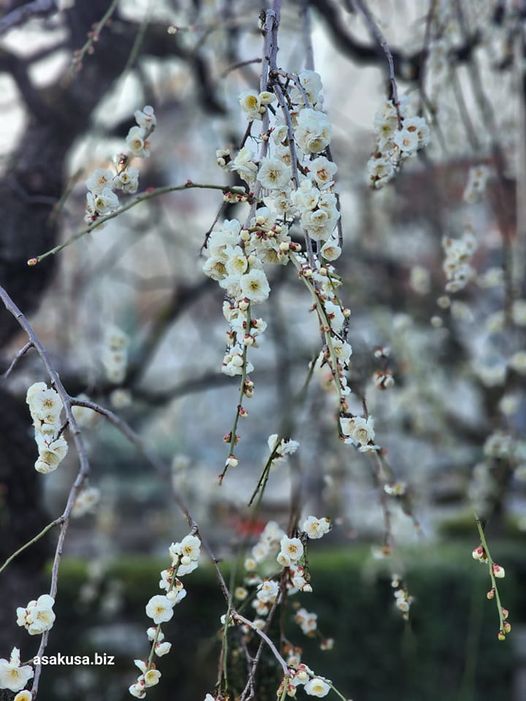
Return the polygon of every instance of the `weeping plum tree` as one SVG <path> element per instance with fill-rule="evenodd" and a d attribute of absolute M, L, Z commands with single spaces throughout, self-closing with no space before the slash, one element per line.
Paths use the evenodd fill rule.
<path fill-rule="evenodd" d="M 490 553 L 485 527 L 504 528 L 512 491 L 525 479 L 523 443 L 526 304 L 524 297 L 524 9 L 520 2 L 433 0 L 426 4 L 320 0 L 274 1 L 260 11 L 249 2 L 137 3 L 114 0 L 62 3 L 9 1 L 2 5 L 0 65 L 17 102 L 0 181 L 0 336 L 3 346 L 1 461 L 2 508 L 0 643 L 0 690 L 16 701 L 35 699 L 47 680 L 41 663 L 56 621 L 63 558 L 72 519 L 95 511 L 103 498 L 93 423 L 98 419 L 122 434 L 154 481 L 164 484 L 186 533 L 165 543 L 159 590 L 145 596 L 145 656 L 129 663 L 129 694 L 142 699 L 163 682 L 164 657 L 178 654 L 164 628 L 192 593 L 192 573 L 204 559 L 213 565 L 225 610 L 220 621 L 209 621 L 210 635 L 217 635 L 217 677 L 205 701 L 335 695 L 345 700 L 351 692 L 324 676 L 323 659 L 304 659 L 300 635 L 316 638 L 322 651 L 339 643 L 318 629 L 316 613 L 296 603 L 296 595 L 317 589 L 308 561 L 320 538 L 346 541 L 346 532 L 364 526 L 342 497 L 349 483 L 369 481 L 363 508 L 375 515 L 377 554 L 389 563 L 396 609 L 408 621 L 414 599 L 399 569 L 398 540 L 428 538 L 439 470 L 461 476 L 454 500 L 471 510 L 474 558 L 488 568 L 489 598 L 495 601 L 499 640 L 512 631 L 497 582 L 506 572 Z M 209 479 L 216 503 L 244 494 L 234 508 L 244 536 L 236 541 L 200 517 L 143 426 L 182 397 L 227 387 L 229 400 L 209 401 L 204 415 L 189 404 L 190 445 L 211 445 Z M 42 497 L 48 475 L 75 466 L 62 509 L 52 515 Z M 276 386 L 273 413 L 258 420 L 273 431 L 262 443 L 257 423 L 269 386 Z M 129 333 L 116 320 L 121 310 L 138 310 L 138 322 Z M 283 507 L 274 518 L 264 518 L 277 487 Z M 243 564 L 227 577 L 221 560 L 237 558 Z M 134 257 L 127 253 L 152 233 L 150 245 Z M 297 625 L 293 641 L 285 633 L 288 617 Z M 244 672 L 232 674 L 232 665 L 241 655 Z M 176 370 L 166 371 L 167 355 L 177 359 Z M 376 77 L 360 86 L 361 75 Z"/>

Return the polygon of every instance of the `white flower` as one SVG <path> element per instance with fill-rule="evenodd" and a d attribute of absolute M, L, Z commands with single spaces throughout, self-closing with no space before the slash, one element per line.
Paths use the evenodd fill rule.
<path fill-rule="evenodd" d="M 276 600 L 279 593 L 279 583 L 274 580 L 264 580 L 259 586 L 257 592 L 257 599 L 262 602 L 267 603 L 274 603 Z"/>
<path fill-rule="evenodd" d="M 155 669 L 151 669 L 144 673 L 144 683 L 145 687 L 149 687 L 157 685 L 161 676 L 161 672 Z"/>
<path fill-rule="evenodd" d="M 226 271 L 229 276 L 240 276 L 244 274 L 248 267 L 248 259 L 240 245 L 232 248 L 227 247 L 225 251 L 227 258 L 226 265 L 225 263 Z"/>
<path fill-rule="evenodd" d="M 430 139 L 430 131 L 426 121 L 423 117 L 415 116 L 404 118 L 403 123 L 403 127 L 405 131 L 416 134 L 418 139 L 418 148 L 422 148 L 428 144 Z"/>
<path fill-rule="evenodd" d="M 215 701 L 215 699 L 211 694 L 207 693 L 205 698 L 204 701 Z"/>
<path fill-rule="evenodd" d="M 94 211 L 97 215 L 107 215 L 119 208 L 119 200 L 117 196 L 110 187 L 106 187 L 99 193 L 95 195 L 90 192 L 87 195 L 87 208 Z"/>
<path fill-rule="evenodd" d="M 181 558 L 187 557 L 191 560 L 196 561 L 200 558 L 200 553 L 201 541 L 197 536 L 189 534 L 190 535 L 185 536 L 180 543 L 173 543 L 168 550 L 172 558 L 172 563 L 181 562 Z"/>
<path fill-rule="evenodd" d="M 342 251 L 340 247 L 335 240 L 330 239 L 324 243 L 320 251 L 322 256 L 327 260 L 331 262 L 339 258 Z"/>
<path fill-rule="evenodd" d="M 306 693 L 313 696 L 320 697 L 325 697 L 329 692 L 331 687 L 321 678 L 316 677 L 308 681 L 304 688 Z"/>
<path fill-rule="evenodd" d="M 374 421 L 373 416 L 369 416 L 366 420 L 364 417 L 353 417 L 349 419 L 341 419 L 340 421 L 343 433 L 349 437 L 351 442 L 359 445 L 362 452 L 366 452 L 370 450 L 377 450 L 379 446 L 371 445 L 375 440 Z"/>
<path fill-rule="evenodd" d="M 186 597 L 187 593 L 186 589 L 181 586 L 177 586 L 177 587 L 168 592 L 166 595 L 172 604 L 174 606 L 179 603 Z M 181 574 L 178 570 L 177 574 L 181 576 Z"/>
<path fill-rule="evenodd" d="M 251 121 L 262 118 L 262 114 L 265 112 L 265 108 L 262 108 L 258 92 L 254 90 L 248 90 L 241 93 L 239 99 L 239 103 L 248 120 Z"/>
<path fill-rule="evenodd" d="M 295 562 L 300 559 L 303 555 L 304 550 L 302 542 L 299 538 L 290 538 L 284 535 L 280 542 L 281 552 L 284 556 L 288 558 L 291 562 Z"/>
<path fill-rule="evenodd" d="M 4 658 L 0 659 L 0 689 L 7 689 L 14 692 L 21 691 L 34 674 L 32 667 L 28 665 L 20 666 L 20 654 L 18 648 L 13 648 L 9 661 Z"/>
<path fill-rule="evenodd" d="M 263 270 L 257 269 L 253 269 L 246 274 L 241 276 L 239 284 L 240 284 L 241 295 L 254 302 L 261 302 L 268 298 L 270 291 L 270 287 L 266 276 Z"/>
<path fill-rule="evenodd" d="M 144 683 L 135 683 L 129 687 L 129 693 L 133 696 L 140 699 L 145 697 L 146 693 L 144 686 Z"/>
<path fill-rule="evenodd" d="M 263 187 L 267 189 L 276 189 L 281 190 L 287 187 L 289 183 L 291 175 L 290 168 L 279 159 L 270 157 L 263 158 L 258 171 L 257 178 Z"/>
<path fill-rule="evenodd" d="M 58 420 L 63 407 L 62 402 L 57 392 L 53 389 L 47 387 L 45 383 L 34 383 L 27 391 L 26 398 L 32 418 L 46 423 L 55 424 Z"/>
<path fill-rule="evenodd" d="M 146 613 L 148 617 L 152 618 L 155 624 L 157 624 L 169 621 L 173 616 L 173 604 L 167 596 L 161 595 L 156 595 L 151 598 L 146 606 Z"/>
<path fill-rule="evenodd" d="M 134 156 L 141 157 L 150 157 L 150 145 L 146 137 L 146 132 L 140 126 L 135 126 L 130 129 L 126 138 L 126 142 L 128 147 Z"/>
<path fill-rule="evenodd" d="M 238 173 L 239 177 L 248 183 L 252 183 L 255 181 L 258 170 L 258 166 L 254 162 L 254 155 L 252 151 L 249 147 L 245 146 L 239 151 L 237 155 L 229 164 L 230 171 L 231 170 Z"/>
<path fill-rule="evenodd" d="M 312 153 L 318 153 L 325 149 L 329 144 L 332 136 L 332 129 L 329 121 L 326 115 L 322 112 L 311 109 L 303 109 L 299 114 L 297 120 L 297 125 L 295 133 L 297 141 L 302 150 L 307 154 Z"/>
<path fill-rule="evenodd" d="M 138 188 L 139 176 L 139 172 L 137 168 L 130 166 L 115 176 L 113 182 L 114 187 L 123 191 L 123 192 L 132 194 L 136 192 Z"/>
<path fill-rule="evenodd" d="M 338 333 L 342 330 L 345 320 L 344 315 L 339 305 L 332 303 L 334 302 L 327 301 L 325 304 L 325 311 L 330 325 L 333 331 Z"/>
<path fill-rule="evenodd" d="M 352 354 L 352 348 L 350 344 L 339 339 L 332 339 L 332 347 L 335 355 L 339 360 L 345 364 L 349 361 L 350 357 Z"/>
<path fill-rule="evenodd" d="M 376 156 L 376 155 L 369 159 L 367 164 L 368 180 L 370 185 L 376 188 L 380 188 L 388 182 L 394 177 L 396 171 L 392 163 L 387 159 L 382 156 Z"/>
<path fill-rule="evenodd" d="M 329 532 L 331 527 L 329 519 L 323 517 L 320 519 L 312 515 L 306 518 L 300 528 L 307 534 L 310 539 L 319 539 Z"/>
<path fill-rule="evenodd" d="M 310 70 L 304 70 L 298 75 L 299 81 L 303 89 L 302 91 L 297 85 L 293 86 L 290 92 L 292 101 L 298 104 L 305 104 L 305 96 L 310 105 L 316 105 L 320 99 L 320 94 L 322 90 L 322 84 L 320 76 L 317 72 Z"/>
<path fill-rule="evenodd" d="M 308 163 L 308 166 L 310 175 L 314 180 L 320 189 L 328 187 L 332 184 L 333 177 L 337 170 L 337 166 L 325 157 L 321 156 Z"/>
<path fill-rule="evenodd" d="M 149 641 L 153 642 L 156 636 L 157 634 L 157 640 L 159 642 L 163 641 L 165 636 L 161 629 L 158 634 L 158 636 L 157 633 L 157 628 L 152 626 L 147 629 L 146 633 Z"/>
<path fill-rule="evenodd" d="M 170 642 L 157 642 L 156 646 L 155 647 L 155 654 L 159 657 L 163 656 L 169 653 L 171 649 L 172 645 Z"/>
<path fill-rule="evenodd" d="M 137 123 L 140 128 L 146 131 L 152 130 L 156 127 L 157 122 L 153 107 L 147 104 L 142 110 L 138 110 L 134 112 L 134 117 Z"/>
<path fill-rule="evenodd" d="M 397 131 L 393 138 L 394 143 L 398 146 L 401 152 L 406 155 L 413 155 L 418 148 L 419 143 L 417 131 L 409 131 L 404 128 Z"/>
<path fill-rule="evenodd" d="M 30 635 L 39 635 L 52 628 L 56 616 L 53 611 L 54 599 L 50 596 L 46 594 L 41 596 L 36 600 L 30 601 L 25 608 L 19 606 L 16 611 L 17 615 L 17 624 L 22 627 L 25 627 Z"/>
<path fill-rule="evenodd" d="M 32 701 L 32 695 L 30 691 L 29 690 L 25 690 L 20 692 L 14 697 L 13 701 Z"/>
<path fill-rule="evenodd" d="M 307 211 L 314 210 L 317 206 L 320 194 L 319 190 L 315 187 L 309 179 L 305 179 L 301 183 L 298 189 L 292 193 L 292 199 L 295 206 L 299 209 L 301 214 Z"/>
<path fill-rule="evenodd" d="M 88 190 L 95 194 L 101 194 L 108 186 L 111 190 L 111 185 L 113 181 L 114 175 L 111 170 L 98 168 L 89 177 L 86 182 L 86 186 Z"/>
<path fill-rule="evenodd" d="M 68 451 L 68 445 L 64 438 L 61 437 L 48 443 L 43 436 L 36 434 L 36 438 L 39 449 L 39 455 L 35 465 L 35 469 L 42 474 L 47 474 L 55 470 L 66 455 Z"/>

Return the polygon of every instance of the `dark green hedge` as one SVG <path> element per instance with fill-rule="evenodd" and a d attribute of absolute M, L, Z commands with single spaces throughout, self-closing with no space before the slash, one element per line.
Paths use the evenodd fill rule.
<path fill-rule="evenodd" d="M 321 652 L 315 640 L 306 639 L 288 615 L 288 637 L 305 648 L 304 660 L 321 674 L 328 677 L 354 701 L 511 701 L 514 663 L 513 634 L 504 642 L 497 641 L 497 614 L 495 604 L 486 600 L 487 580 L 485 568 L 471 559 L 471 543 L 406 550 L 402 555 L 407 583 L 416 600 L 407 624 L 393 607 L 393 594 L 387 572 L 370 558 L 369 548 L 353 546 L 346 550 L 323 552 L 310 558 L 314 592 L 296 597 L 307 609 L 318 613 L 320 630 L 337 641 L 333 651 Z M 100 668 L 47 667 L 43 672 L 42 701 L 121 700 L 129 697 L 126 686 L 133 680 L 133 657 L 146 655 L 144 605 L 157 590 L 158 574 L 165 562 L 140 557 L 122 559 L 112 565 L 101 586 L 101 595 L 89 606 L 79 604 L 78 593 L 87 576 L 84 562 L 65 559 L 57 604 L 58 621 L 51 635 L 50 653 L 91 654 L 95 651 L 116 655 L 116 666 Z M 186 578 L 188 597 L 178 606 L 173 620 L 165 628 L 167 638 L 174 643 L 171 654 L 158 661 L 163 682 L 147 694 L 150 701 L 202 701 L 205 691 L 211 691 L 215 680 L 218 645 L 216 635 L 223 606 L 212 568 L 204 567 Z M 502 596 L 515 625 L 525 620 L 523 550 L 516 543 L 494 544 L 494 551 L 508 572 L 502 583 Z M 101 612 L 100 605 L 111 579 L 123 582 L 123 607 L 115 614 Z M 271 663 L 265 662 L 264 679 L 275 689 Z M 119 639 L 93 638 L 97 631 Z M 233 682 L 241 659 L 230 668 Z M 126 644 L 137 649 L 125 652 Z M 262 693 L 258 701 L 268 697 Z"/>

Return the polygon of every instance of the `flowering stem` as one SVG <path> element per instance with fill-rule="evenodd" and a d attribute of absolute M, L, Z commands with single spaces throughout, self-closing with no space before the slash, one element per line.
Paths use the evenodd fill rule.
<path fill-rule="evenodd" d="M 247 378 L 248 352 L 248 345 L 245 345 L 243 349 L 242 358 L 242 370 L 240 384 L 239 398 L 234 422 L 230 433 L 229 448 L 229 456 L 234 455 L 235 447 L 237 440 L 237 430 L 239 419 L 241 415 L 243 399 L 245 395 L 245 385 Z M 250 332 L 251 320 L 251 307 L 249 303 L 247 310 L 247 332 Z M 229 466 L 228 462 L 226 462 L 225 466 L 219 477 L 219 483 L 221 485 Z"/>
<path fill-rule="evenodd" d="M 86 235 L 90 233 L 112 219 L 117 217 L 124 212 L 143 202 L 153 199 L 161 195 L 173 192 L 191 189 L 203 189 L 220 190 L 225 194 L 233 191 L 231 187 L 222 185 L 194 183 L 190 180 L 182 185 L 169 185 L 146 191 L 142 193 L 118 209 L 106 215 L 101 217 L 84 229 L 76 233 L 60 244 L 37 256 L 29 259 L 26 263 L 30 266 L 34 266 L 49 256 L 54 255 Z"/>
<path fill-rule="evenodd" d="M 147 662 L 147 671 L 151 668 L 156 647 L 161 630 L 161 623 L 157 624 L 157 625 Z M 174 565 L 172 565 L 173 569 L 173 575 L 168 589 L 167 594 L 173 590 L 176 577 L 176 574 L 179 563 L 179 559 L 178 557 Z"/>
<path fill-rule="evenodd" d="M 483 526 L 479 517 L 475 512 L 475 519 L 481 543 L 487 558 L 488 569 L 493 591 L 494 590 L 499 619 L 499 632 L 504 633 L 505 627 L 505 617 L 503 611 L 500 597 L 493 569 L 494 562 L 491 556 L 485 535 Z"/>

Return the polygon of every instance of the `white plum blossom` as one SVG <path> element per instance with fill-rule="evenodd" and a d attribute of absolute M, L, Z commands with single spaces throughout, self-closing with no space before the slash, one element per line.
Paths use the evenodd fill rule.
<path fill-rule="evenodd" d="M 319 156 L 311 161 L 309 164 L 309 174 L 316 183 L 318 187 L 322 190 L 330 186 L 333 182 L 333 177 L 337 171 L 337 165 L 323 156 Z"/>
<path fill-rule="evenodd" d="M 63 436 L 59 436 L 61 429 L 61 414 L 63 407 L 62 401 L 56 391 L 41 381 L 28 388 L 26 396 L 35 431 L 35 439 L 38 450 L 38 457 L 35 463 L 35 469 L 39 472 L 47 474 L 55 470 L 66 455 L 68 450 L 68 445 Z"/>
<path fill-rule="evenodd" d="M 270 287 L 266 276 L 263 270 L 258 269 L 254 269 L 241 276 L 239 282 L 241 295 L 253 302 L 262 302 L 268 298 L 270 291 Z"/>
<path fill-rule="evenodd" d="M 361 452 L 366 452 L 375 451 L 379 449 L 378 445 L 374 445 L 375 436 L 374 425 L 374 420 L 372 416 L 366 418 L 362 417 L 342 418 L 340 422 L 343 434 L 348 437 L 346 441 L 358 446 Z"/>
<path fill-rule="evenodd" d="M 263 187 L 267 189 L 276 189 L 281 190 L 289 184 L 291 174 L 290 169 L 282 160 L 270 157 L 266 157 L 261 161 L 257 176 L 257 178 Z"/>
<path fill-rule="evenodd" d="M 110 188 L 114 178 L 114 173 L 108 169 L 97 168 L 87 179 L 86 184 L 88 190 L 95 195 L 102 193 L 106 188 Z"/>
<path fill-rule="evenodd" d="M 173 616 L 173 603 L 167 596 L 161 595 L 153 595 L 146 606 L 146 614 L 157 624 L 171 620 Z"/>
<path fill-rule="evenodd" d="M 25 608 L 19 606 L 16 611 L 17 615 L 17 624 L 27 630 L 30 635 L 39 635 L 51 629 L 56 618 L 56 616 L 53 610 L 54 600 L 50 595 L 45 594 L 40 596 L 37 600 L 30 601 Z"/>
<path fill-rule="evenodd" d="M 12 650 L 9 660 L 2 658 L 0 660 L 0 689 L 6 689 L 13 692 L 18 692 L 22 690 L 30 679 L 35 675 L 32 667 L 28 665 L 20 666 L 20 651 L 15 646 Z"/>
<path fill-rule="evenodd" d="M 301 87 L 297 86 L 295 82 L 290 92 L 292 102 L 306 106 L 317 106 L 320 101 L 322 89 L 322 84 L 320 75 L 316 72 L 312 70 L 305 70 L 299 73 L 298 78 Z M 306 98 L 308 104 L 304 103 Z"/>
<path fill-rule="evenodd" d="M 68 452 L 68 445 L 65 439 L 61 437 L 55 440 L 49 441 L 41 434 L 37 434 L 36 438 L 39 449 L 39 454 L 34 466 L 37 471 L 43 474 L 47 474 L 54 471 L 62 461 Z"/>
<path fill-rule="evenodd" d="M 136 168 L 131 166 L 116 175 L 113 179 L 113 187 L 122 191 L 125 193 L 132 194 L 138 191 L 139 179 L 139 170 Z"/>
<path fill-rule="evenodd" d="M 415 156 L 418 150 L 422 149 L 429 143 L 430 133 L 427 123 L 424 118 L 414 114 L 409 100 L 406 96 L 402 96 L 397 108 L 392 100 L 387 100 L 375 116 L 374 123 L 376 135 L 376 144 L 375 149 L 367 165 L 368 181 L 372 188 L 381 188 L 392 179 L 399 170 L 402 162 Z"/>
<path fill-rule="evenodd" d="M 150 156 L 150 144 L 148 138 L 156 127 L 156 119 L 153 108 L 147 105 L 141 110 L 137 110 L 134 114 L 137 125 L 131 128 L 126 138 L 126 143 L 130 153 L 116 155 L 114 159 L 115 172 L 108 169 L 98 168 L 89 176 L 86 182 L 87 191 L 85 221 L 91 224 L 95 222 L 100 218 L 111 214 L 119 209 L 120 205 L 119 199 L 114 190 L 119 190 L 126 194 L 131 194 L 138 191 L 139 173 L 138 169 L 130 165 L 130 160 L 135 157 L 145 158 Z"/>
<path fill-rule="evenodd" d="M 29 690 L 25 690 L 18 693 L 17 693 L 13 700 L 14 701 L 32 701 L 32 694 Z"/>
<path fill-rule="evenodd" d="M 331 688 L 329 684 L 323 679 L 318 677 L 315 677 L 307 682 L 304 688 L 307 695 L 315 696 L 321 698 L 326 696 L 329 692 Z"/>
<path fill-rule="evenodd" d="M 249 184 L 255 182 L 258 171 L 258 167 L 254 160 L 254 154 L 248 146 L 246 146 L 239 150 L 237 155 L 229 164 L 229 168 L 234 172 L 238 173 L 239 177 Z"/>
<path fill-rule="evenodd" d="M 150 145 L 146 137 L 146 131 L 138 126 L 136 126 L 131 128 L 126 138 L 126 143 L 131 153 L 135 156 L 144 158 L 150 156 Z"/>
<path fill-rule="evenodd" d="M 321 153 L 330 143 L 332 135 L 332 127 L 327 117 L 323 112 L 312 109 L 302 109 L 297 117 L 296 138 L 301 149 L 307 154 Z"/>
<path fill-rule="evenodd" d="M 310 515 L 303 522 L 301 526 L 302 531 L 305 532 L 310 539 L 319 539 L 329 532 L 331 527 L 329 518 L 323 517 L 319 519 L 317 517 Z"/>
<path fill-rule="evenodd" d="M 282 537 L 280 544 L 280 553 L 278 557 L 282 556 L 282 560 L 288 563 L 286 566 L 292 562 L 296 562 L 302 558 L 304 553 L 304 549 L 303 544 L 299 538 L 290 538 L 286 535 Z M 280 562 L 279 558 L 277 562 Z"/>
<path fill-rule="evenodd" d="M 153 107 L 149 105 L 145 105 L 142 110 L 138 110 L 134 112 L 134 117 L 137 123 L 140 128 L 146 131 L 153 131 L 157 123 L 157 122 Z"/>

